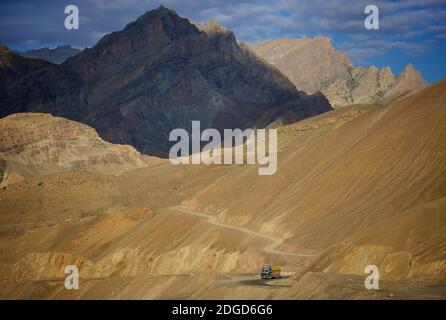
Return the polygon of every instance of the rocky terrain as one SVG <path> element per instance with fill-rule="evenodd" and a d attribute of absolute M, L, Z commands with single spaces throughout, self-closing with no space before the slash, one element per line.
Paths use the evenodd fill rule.
<path fill-rule="evenodd" d="M 58 64 L 62 63 L 69 58 L 74 56 L 82 51 L 82 50 L 74 48 L 68 45 L 62 45 L 52 49 L 47 47 L 43 48 L 30 50 L 23 52 L 16 52 L 20 55 L 27 58 L 40 59 L 45 60 L 52 63 Z"/>
<path fill-rule="evenodd" d="M 200 30 L 186 19 L 178 16 L 174 11 L 161 7 L 146 13 L 120 31 L 106 35 L 93 47 L 85 50 L 60 65 L 47 64 L 42 61 L 20 57 L 2 47 L 0 58 L 0 116 L 21 112 L 44 112 L 78 121 L 94 127 L 102 138 L 109 142 L 132 145 L 141 152 L 153 155 L 165 155 L 171 144 L 168 140 L 168 135 L 173 128 L 190 129 L 191 120 L 200 120 L 203 128 L 243 128 L 251 125 L 264 126 L 278 119 L 285 124 L 330 110 L 330 105 L 323 95 L 310 96 L 297 91 L 293 84 L 275 68 L 263 62 L 246 47 L 239 47 L 232 31 L 216 26 Z"/>
<path fill-rule="evenodd" d="M 442 81 L 410 97 L 383 107 L 364 105 L 343 108 L 279 128 L 278 172 L 271 176 L 259 176 L 255 165 L 218 166 L 194 165 L 173 166 L 167 160 L 152 166 L 124 172 L 118 176 L 105 175 L 101 172 L 73 171 L 33 176 L 0 189 L 0 253 L 0 298 L 58 299 L 75 298 L 194 299 L 198 298 L 219 299 L 299 299 L 330 298 L 369 299 L 446 298 L 445 247 L 446 150 L 445 146 L 446 96 L 446 81 Z M 277 282 L 263 282 L 257 279 L 258 268 L 263 263 L 280 264 L 290 275 Z M 80 267 L 80 290 L 64 290 L 64 266 L 74 263 Z M 364 267 L 371 264 L 377 265 L 381 273 L 380 290 L 365 290 L 364 285 Z"/>
<path fill-rule="evenodd" d="M 251 47 L 259 56 L 276 67 L 292 81 L 298 89 L 310 94 L 320 91 L 326 96 L 334 108 L 357 104 L 374 104 L 385 105 L 402 98 L 415 94 L 427 86 L 422 76 L 411 64 L 407 65 L 404 71 L 399 75 L 394 75 L 389 67 L 379 68 L 374 66 L 366 67 L 354 67 L 351 61 L 346 54 L 335 49 L 331 42 L 330 38 L 324 37 L 298 39 L 284 38 L 257 43 Z"/>
<path fill-rule="evenodd" d="M 125 145 L 114 145 L 101 140 L 95 130 L 83 124 L 45 114 L 33 113 L 22 113 L 13 115 L 0 119 L 0 144 L 1 174 L 0 187 L 26 179 L 24 177 L 49 174 L 57 172 L 86 170 L 108 174 L 118 174 L 133 169 L 145 167 L 158 161 L 154 159 L 140 155 L 133 147 Z"/>

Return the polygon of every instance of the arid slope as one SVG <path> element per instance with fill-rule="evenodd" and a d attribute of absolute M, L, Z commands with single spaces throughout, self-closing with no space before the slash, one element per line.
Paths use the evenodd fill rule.
<path fill-rule="evenodd" d="M 63 171 L 86 170 L 108 174 L 119 174 L 126 171 L 147 166 L 160 161 L 150 157 L 140 155 L 133 147 L 124 145 L 113 145 L 102 140 L 94 129 L 79 123 L 46 114 L 32 113 L 13 114 L 0 120 L 0 158 L 2 162 L 0 174 L 0 187 L 16 182 L 26 176 L 38 176 Z"/>
<path fill-rule="evenodd" d="M 446 196 L 446 81 L 442 81 L 416 95 L 398 102 L 389 107 L 373 110 L 324 133 L 322 125 L 310 134 L 298 129 L 306 122 L 280 129 L 281 138 L 290 141 L 279 155 L 279 168 L 276 174 L 270 177 L 258 176 L 255 168 L 237 168 L 219 179 L 218 183 L 207 188 L 182 203 L 190 209 L 212 213 L 218 216 L 220 220 L 233 224 L 241 225 L 276 236 L 289 239 L 283 244 L 295 248 L 318 251 L 345 240 L 354 235 L 358 236 L 368 234 L 368 238 L 381 237 L 382 224 L 387 222 L 393 225 L 403 223 L 406 213 L 421 210 L 434 201 L 439 211 L 444 210 L 444 203 L 440 200 Z M 418 266 L 417 277 L 424 279 L 444 279 L 444 268 L 431 269 Z M 444 226 L 443 220 L 430 215 L 435 228 L 431 235 L 422 233 L 427 239 L 441 233 Z M 443 265 L 445 257 L 442 251 L 436 250 L 434 255 L 430 255 L 437 265 Z M 408 245 L 405 249 L 417 261 L 423 253 Z M 401 269 L 398 278 L 411 278 L 411 270 Z M 405 235 L 413 234 L 413 224 L 408 224 Z M 401 247 L 392 247 L 389 239 L 389 252 L 399 251 Z M 444 245 L 444 238 L 439 238 L 432 243 L 439 247 L 438 241 Z M 331 115 L 318 116 L 323 119 Z M 428 263 L 420 259 L 419 264 Z"/>
<path fill-rule="evenodd" d="M 259 176 L 255 165 L 217 166 L 194 165 L 174 166 L 167 162 L 126 172 L 119 176 L 107 176 L 92 172 L 66 172 L 30 178 L 0 190 L 1 212 L 0 248 L 1 280 L 0 296 L 6 298 L 286 298 L 445 298 L 445 254 L 446 140 L 446 81 L 442 81 L 413 96 L 386 107 L 354 106 L 337 110 L 279 129 L 278 172 L 272 176 Z M 294 275 L 272 286 L 255 279 L 261 263 L 279 264 Z M 81 287 L 78 291 L 66 291 L 63 286 L 63 266 L 73 263 L 80 265 Z M 364 267 L 370 264 L 378 265 L 382 276 L 382 290 L 364 290 Z M 180 204 L 185 210 L 174 210 Z"/>

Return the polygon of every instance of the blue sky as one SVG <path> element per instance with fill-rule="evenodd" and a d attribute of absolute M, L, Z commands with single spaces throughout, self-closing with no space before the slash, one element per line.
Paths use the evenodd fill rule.
<path fill-rule="evenodd" d="M 156 8 L 161 4 L 174 10 L 180 15 L 192 21 L 201 23 L 212 19 L 218 21 L 235 32 L 237 39 L 250 43 L 284 36 L 296 37 L 324 35 L 332 38 L 335 46 L 339 49 L 347 52 L 355 65 L 367 66 L 373 64 L 380 67 L 389 65 L 395 73 L 401 72 L 407 63 L 413 63 L 416 68 L 420 70 L 427 81 L 432 83 L 446 77 L 446 0 L 407 0 L 403 1 L 387 0 L 261 0 L 254 1 L 214 0 L 83 0 L 79 1 L 41 0 L 1 0 L 0 5 L 0 40 L 12 49 L 19 50 L 66 44 L 81 48 L 94 45 L 104 34 L 121 29 L 146 11 Z M 69 4 L 77 5 L 80 12 L 80 30 L 69 30 L 64 29 L 64 7 Z M 378 6 L 380 13 L 380 30 L 368 30 L 364 28 L 364 8 L 370 4 Z"/>

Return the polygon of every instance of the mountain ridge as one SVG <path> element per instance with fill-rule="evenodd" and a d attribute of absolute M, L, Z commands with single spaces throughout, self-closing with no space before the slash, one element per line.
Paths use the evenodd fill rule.
<path fill-rule="evenodd" d="M 346 53 L 338 50 L 334 47 L 330 38 L 322 36 L 312 38 L 290 38 L 286 37 L 274 40 L 268 40 L 260 42 L 251 46 L 254 52 L 266 61 L 274 65 L 282 72 L 295 84 L 297 88 L 311 94 L 320 90 L 328 99 L 333 107 L 341 107 L 354 104 L 372 104 L 387 105 L 394 101 L 414 94 L 425 88 L 427 84 L 419 72 L 414 68 L 412 64 L 408 64 L 402 73 L 398 75 L 394 75 L 389 67 L 378 68 L 372 65 L 368 67 L 355 67 Z"/>
<path fill-rule="evenodd" d="M 40 59 L 45 60 L 49 62 L 57 64 L 61 64 L 69 58 L 81 52 L 83 50 L 73 48 L 69 45 L 61 45 L 54 48 L 45 47 L 43 48 L 29 50 L 22 52 L 15 52 L 24 57 L 29 58 Z"/>
<path fill-rule="evenodd" d="M 321 95 L 310 96 L 297 91 L 293 84 L 275 68 L 265 63 L 248 49 L 239 46 L 232 32 L 225 34 L 209 34 L 200 30 L 186 19 L 178 16 L 174 11 L 161 6 L 157 9 L 147 12 L 120 31 L 107 34 L 95 45 L 68 59 L 60 65 L 45 66 L 48 79 L 41 80 L 39 76 L 29 79 L 26 75 L 11 83 L 0 95 L 1 116 L 17 112 L 33 111 L 50 113 L 87 124 L 95 128 L 104 139 L 110 142 L 122 144 L 131 144 L 143 153 L 165 156 L 171 144 L 167 137 L 173 128 L 189 129 L 191 120 L 200 120 L 203 128 L 213 127 L 217 129 L 243 128 L 252 123 L 272 122 L 278 119 L 282 122 L 288 123 L 332 109 L 327 100 Z M 37 100 L 20 98 L 32 91 Z M 38 89 L 33 85 L 39 83 Z"/>

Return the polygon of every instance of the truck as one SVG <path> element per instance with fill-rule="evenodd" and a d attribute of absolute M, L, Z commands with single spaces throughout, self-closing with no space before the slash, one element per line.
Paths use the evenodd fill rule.
<path fill-rule="evenodd" d="M 263 265 L 261 268 L 260 273 L 261 279 L 276 279 L 281 278 L 281 274 L 282 270 L 280 266 Z"/>

